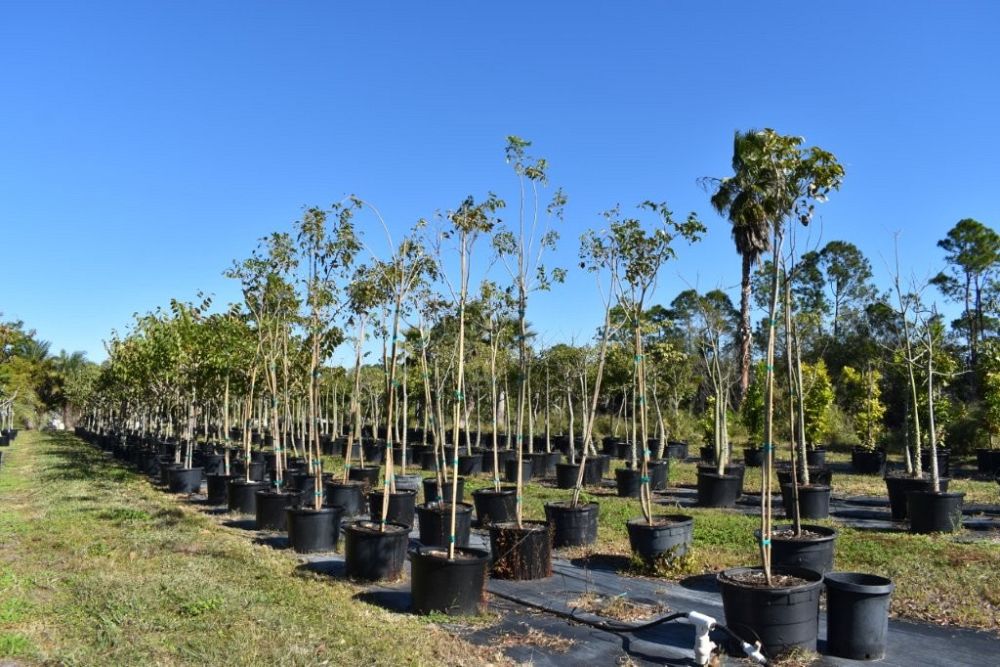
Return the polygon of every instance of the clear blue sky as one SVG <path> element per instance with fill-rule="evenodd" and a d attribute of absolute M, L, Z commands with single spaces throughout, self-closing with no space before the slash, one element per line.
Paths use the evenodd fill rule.
<path fill-rule="evenodd" d="M 815 3 L 682 2 L 202 2 L 1 0 L 0 5 L 0 235 L 3 273 L 0 308 L 5 318 L 22 318 L 56 349 L 85 350 L 94 360 L 105 357 L 101 341 L 140 312 L 205 289 L 222 302 L 237 299 L 236 286 L 220 275 L 233 259 L 246 257 L 261 235 L 288 227 L 305 205 L 326 205 L 352 192 L 378 204 L 396 229 L 491 188 L 512 199 L 514 182 L 502 154 L 505 134 L 530 138 L 570 197 L 558 263 L 572 267 L 579 234 L 617 201 L 628 207 L 644 199 L 666 200 L 677 213 L 697 210 L 709 224 L 709 236 L 666 269 L 660 285 L 665 300 L 690 283 L 704 289 L 737 284 L 739 267 L 726 222 L 712 213 L 697 177 L 728 174 L 733 130 L 768 126 L 833 151 L 848 169 L 845 185 L 823 208 L 815 232 L 858 243 L 883 278 L 894 230 L 901 230 L 903 263 L 926 276 L 942 263 L 935 242 L 962 216 L 1000 225 L 1000 39 L 1000 2 Z M 528 316 L 548 340 L 589 337 L 600 316 L 589 278 L 574 273 L 567 284 L 532 301 Z"/>

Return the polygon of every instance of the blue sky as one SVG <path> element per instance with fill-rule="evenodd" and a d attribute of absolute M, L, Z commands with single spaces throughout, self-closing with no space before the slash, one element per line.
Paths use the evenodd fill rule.
<path fill-rule="evenodd" d="M 924 277 L 942 266 L 935 242 L 961 217 L 998 225 L 1000 70 L 1000 4 L 993 2 L 930 3 L 540 2 L 64 2 L 0 1 L 0 226 L 4 274 L 0 308 L 5 318 L 22 318 L 56 349 L 85 350 L 94 360 L 105 357 L 101 341 L 140 312 L 207 290 L 221 302 L 238 299 L 237 286 L 221 276 L 232 260 L 247 256 L 260 236 L 289 227 L 305 205 L 326 205 L 352 192 L 377 204 L 395 230 L 491 189 L 513 200 L 516 184 L 502 156 L 505 135 L 529 137 L 569 196 L 562 246 L 549 263 L 573 268 L 579 235 L 617 201 L 627 208 L 644 199 L 667 201 L 678 215 L 695 209 L 710 226 L 705 241 L 685 249 L 660 278 L 663 300 L 689 285 L 731 288 L 740 272 L 726 222 L 712 212 L 696 178 L 728 174 L 733 130 L 768 126 L 831 150 L 847 166 L 845 185 L 822 209 L 811 240 L 848 239 L 862 247 L 882 279 L 897 229 L 904 266 Z M 533 299 L 528 314 L 547 341 L 588 338 L 601 315 L 589 278 L 573 271 L 566 284 Z"/>

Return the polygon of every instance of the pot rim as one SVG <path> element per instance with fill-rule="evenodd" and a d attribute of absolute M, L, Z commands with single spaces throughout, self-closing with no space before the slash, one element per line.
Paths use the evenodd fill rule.
<path fill-rule="evenodd" d="M 635 517 L 627 520 L 626 525 L 647 528 L 652 530 L 683 526 L 689 523 L 693 525 L 694 517 L 689 515 L 677 514 L 664 514 L 660 515 L 654 515 L 652 519 L 670 519 L 672 524 L 666 525 L 656 525 L 650 526 L 644 517 Z"/>
<path fill-rule="evenodd" d="M 806 579 L 807 583 L 794 586 L 776 586 L 769 588 L 750 586 L 727 578 L 732 573 L 763 570 L 760 566 L 740 567 L 725 569 L 718 573 L 716 578 L 719 584 L 747 591 L 770 593 L 789 593 L 810 590 L 822 586 L 824 575 L 813 570 L 794 567 L 771 567 L 772 574 L 784 574 Z"/>
<path fill-rule="evenodd" d="M 891 578 L 881 576 L 868 573 L 850 572 L 830 572 L 825 575 L 824 582 L 829 590 L 831 588 L 839 591 L 872 595 L 885 595 L 893 592 L 895 585 Z M 861 581 L 853 580 L 859 578 L 865 578 Z"/>

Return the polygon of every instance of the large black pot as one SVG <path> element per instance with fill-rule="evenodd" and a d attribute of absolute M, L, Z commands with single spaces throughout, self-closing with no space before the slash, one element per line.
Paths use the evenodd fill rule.
<path fill-rule="evenodd" d="M 520 528 L 516 523 L 491 524 L 490 529 L 490 541 L 493 560 L 491 576 L 498 579 L 523 580 L 531 580 L 549 577 L 552 572 L 551 556 L 552 544 L 552 529 L 547 523 L 525 521 Z"/>
<path fill-rule="evenodd" d="M 910 533 L 921 533 L 954 532 L 962 528 L 962 507 L 965 494 L 957 492 L 950 493 L 942 491 L 937 493 L 930 490 L 916 490 L 907 492 L 907 502 Z"/>
<path fill-rule="evenodd" d="M 232 512 L 236 512 L 249 515 L 256 515 L 256 495 L 258 491 L 266 489 L 266 485 L 264 482 L 252 481 L 248 482 L 242 478 L 236 478 L 229 481 L 228 488 L 228 509 Z"/>
<path fill-rule="evenodd" d="M 172 462 L 174 461 L 162 461 L 162 456 L 159 470 L 160 476 L 160 483 L 165 486 L 169 486 L 171 475 L 171 471 L 175 469 L 183 469 L 183 464 Z"/>
<path fill-rule="evenodd" d="M 460 455 L 458 466 L 459 475 L 466 476 L 473 476 L 482 473 L 483 469 L 483 453 Z"/>
<path fill-rule="evenodd" d="M 423 471 L 437 471 L 437 453 L 432 449 L 427 449 L 420 456 L 420 466 Z"/>
<path fill-rule="evenodd" d="M 628 468 L 617 468 L 615 472 L 617 491 L 618 497 L 628 497 L 637 498 L 641 496 L 641 471 Z"/>
<path fill-rule="evenodd" d="M 889 475 L 884 478 L 887 487 L 892 521 L 897 522 L 904 521 L 908 518 L 907 494 L 912 491 L 929 491 L 933 488 L 931 478 L 914 478 L 904 474 L 899 476 Z M 947 491 L 949 478 L 940 478 L 940 491 Z"/>
<path fill-rule="evenodd" d="M 978 472 L 984 474 L 992 476 L 1000 469 L 1000 450 L 996 450 L 987 448 L 978 448 L 976 452 L 977 468 Z"/>
<path fill-rule="evenodd" d="M 939 476 L 946 476 L 950 475 L 950 457 L 951 449 L 938 446 L 937 451 L 938 472 Z M 921 451 L 921 465 L 923 470 L 930 474 L 931 468 L 930 449 L 925 449 Z"/>
<path fill-rule="evenodd" d="M 556 486 L 560 489 L 570 489 L 575 488 L 579 471 L 579 463 L 559 463 L 556 467 Z"/>
<path fill-rule="evenodd" d="M 688 456 L 688 444 L 684 442 L 668 441 L 667 448 L 667 456 L 672 459 L 685 460 Z"/>
<path fill-rule="evenodd" d="M 807 486 L 799 485 L 798 489 L 799 511 L 801 519 L 821 519 L 828 518 L 831 493 L 831 487 L 817 484 L 811 484 Z M 787 518 L 794 518 L 794 493 L 792 484 L 785 484 L 781 486 L 782 499 L 785 513 Z"/>
<path fill-rule="evenodd" d="M 427 503 L 416 507 L 416 513 L 418 520 L 419 540 L 423 545 L 447 547 L 450 537 L 451 505 L 449 501 L 444 503 Z M 460 503 L 456 507 L 455 545 L 461 547 L 468 546 L 471 532 L 472 505 L 465 503 Z"/>
<path fill-rule="evenodd" d="M 236 477 L 234 475 L 216 474 L 211 474 L 207 476 L 207 496 L 206 503 L 210 505 L 220 505 L 227 503 L 228 493 L 228 482 Z"/>
<path fill-rule="evenodd" d="M 726 626 L 743 638 L 759 638 L 764 654 L 770 658 L 775 658 L 797 649 L 815 652 L 817 643 L 819 606 L 823 576 L 815 571 L 797 568 L 775 568 L 771 569 L 774 574 L 789 575 L 803 579 L 805 583 L 787 587 L 757 587 L 736 581 L 731 577 L 750 572 L 760 572 L 759 568 L 735 568 L 721 572 L 718 576 L 718 583 L 722 597 Z"/>
<path fill-rule="evenodd" d="M 268 490 L 261 490 L 257 492 L 256 509 L 256 526 L 258 530 L 285 531 L 287 527 L 287 515 L 286 510 L 293 505 L 297 498 L 296 494 L 284 491 Z"/>
<path fill-rule="evenodd" d="M 832 470 L 827 467 L 819 467 L 809 466 L 810 484 L 815 484 L 828 486 L 832 486 Z M 792 472 L 790 466 L 784 466 L 776 469 L 777 477 L 780 485 L 792 484 Z M 797 481 L 801 484 L 804 478 L 799 473 Z"/>
<path fill-rule="evenodd" d="M 692 542 L 693 526 L 694 518 L 684 515 L 664 515 L 653 517 L 652 525 L 642 517 L 629 520 L 626 525 L 632 552 L 650 564 L 660 558 L 670 560 L 685 555 L 688 551 Z"/>
<path fill-rule="evenodd" d="M 762 467 L 765 456 L 763 448 L 751 447 L 745 447 L 743 453 L 744 463 L 746 467 L 752 467 L 757 468 Z"/>
<path fill-rule="evenodd" d="M 202 479 L 203 469 L 199 467 L 187 468 L 174 467 L 169 469 L 168 486 L 168 490 L 172 493 L 190 494 L 199 492 Z"/>
<path fill-rule="evenodd" d="M 803 568 L 824 574 L 833 569 L 835 546 L 837 531 L 830 527 L 803 524 L 802 528 L 820 537 L 800 538 L 782 535 L 793 530 L 793 526 L 789 525 L 774 525 L 771 539 L 772 545 L 772 565 L 776 567 L 790 567 Z M 760 534 L 758 529 L 756 533 L 759 539 Z"/>
<path fill-rule="evenodd" d="M 349 578 L 364 581 L 395 580 L 399 578 L 403 569 L 408 543 L 409 526 L 387 522 L 382 528 L 377 522 L 357 521 L 343 526 L 342 530 L 345 539 L 344 548 L 345 571 Z"/>
<path fill-rule="evenodd" d="M 827 593 L 827 652 L 832 655 L 853 660 L 879 660 L 885 656 L 887 643 L 889 603 L 895 584 L 889 579 L 870 574 L 837 572 L 827 574 L 824 579 Z"/>
<path fill-rule="evenodd" d="M 741 494 L 744 485 L 746 466 L 742 463 L 730 462 L 724 469 L 724 475 L 736 475 L 739 480 L 739 489 Z M 698 472 L 704 471 L 714 473 L 717 471 L 715 464 L 698 463 L 697 468 Z"/>
<path fill-rule="evenodd" d="M 715 472 L 699 468 L 697 475 L 697 504 L 701 507 L 715 507 L 719 508 L 734 507 L 741 493 L 740 476 L 733 474 L 719 475 Z"/>
<path fill-rule="evenodd" d="M 386 521 L 412 527 L 414 522 L 415 507 L 417 492 L 410 490 L 401 490 L 394 493 L 389 493 Z M 370 519 L 374 523 L 380 521 L 382 516 L 384 495 L 382 491 L 372 491 L 368 495 Z"/>
<path fill-rule="evenodd" d="M 494 523 L 505 523 L 514 520 L 516 513 L 516 488 L 503 486 L 499 492 L 492 488 L 487 488 L 476 490 L 472 494 L 477 519 L 480 526 L 487 526 Z"/>
<path fill-rule="evenodd" d="M 250 480 L 260 482 L 264 481 L 266 470 L 266 463 L 262 461 L 252 461 L 250 465 Z M 246 465 L 244 461 L 237 461 L 232 464 L 231 469 L 236 476 L 246 478 Z"/>
<path fill-rule="evenodd" d="M 531 461 L 531 474 L 533 479 L 544 479 L 548 473 L 548 453 L 544 452 L 536 452 L 534 453 L 528 453 L 524 454 L 524 459 Z"/>
<path fill-rule="evenodd" d="M 447 549 L 429 546 L 419 546 L 410 552 L 411 568 L 411 595 L 413 611 L 418 614 L 441 613 L 451 615 L 478 615 L 485 606 L 486 571 L 490 561 L 490 554 L 482 550 L 464 548 L 455 550 L 455 558 L 449 560 Z"/>
<path fill-rule="evenodd" d="M 596 542 L 598 525 L 599 507 L 597 503 L 582 503 L 573 508 L 569 502 L 553 502 L 545 504 L 546 521 L 552 527 L 553 535 L 553 546 L 557 548 L 568 546 L 587 546 Z"/>
<path fill-rule="evenodd" d="M 286 521 L 289 542 L 293 550 L 298 553 L 326 552 L 335 550 L 339 539 L 341 522 L 343 511 L 340 507 L 325 507 L 318 510 L 307 508 L 288 508 Z"/>
<path fill-rule="evenodd" d="M 378 483 L 381 468 L 377 466 L 368 466 L 362 467 L 352 466 L 348 472 L 348 479 L 364 483 L 366 490 L 374 488 Z"/>
<path fill-rule="evenodd" d="M 454 483 L 450 479 L 443 484 L 443 491 L 439 498 L 438 489 L 438 481 L 436 477 L 430 477 L 422 479 L 423 495 L 425 503 L 432 503 L 440 501 L 451 503 Z M 465 477 L 459 477 L 457 491 L 457 502 L 460 503 L 464 502 L 465 483 Z"/>
<path fill-rule="evenodd" d="M 870 450 L 863 448 L 853 448 L 851 456 L 851 462 L 853 470 L 860 474 L 877 474 L 881 473 L 885 464 L 886 455 L 884 450 Z"/>
<path fill-rule="evenodd" d="M 510 483 L 517 483 L 518 460 L 515 458 L 507 461 L 506 460 L 504 472 L 504 480 Z M 532 462 L 530 458 L 522 458 L 521 467 L 522 483 L 530 482 L 532 478 L 533 466 Z"/>
<path fill-rule="evenodd" d="M 806 454 L 807 466 L 813 466 L 822 467 L 826 465 L 826 450 L 823 448 L 818 448 L 808 449 L 807 447 Z"/>
<path fill-rule="evenodd" d="M 222 474 L 224 471 L 224 459 L 223 455 L 213 454 L 207 454 L 202 457 L 202 468 L 203 466 L 205 476 L 212 474 Z"/>
<path fill-rule="evenodd" d="M 365 509 L 364 482 L 350 481 L 346 483 L 340 481 L 329 481 L 324 484 L 327 506 L 342 508 L 344 518 L 363 514 Z"/>
<path fill-rule="evenodd" d="M 699 454 L 701 462 L 709 463 L 713 463 L 715 460 L 715 450 L 714 446 L 710 445 L 704 445 L 699 448 Z"/>
<path fill-rule="evenodd" d="M 493 474 L 494 472 L 501 473 L 505 470 L 506 462 L 511 459 L 516 457 L 516 451 L 505 449 L 498 449 L 497 454 L 497 469 L 494 468 L 494 459 L 492 447 L 483 454 L 483 473 Z"/>

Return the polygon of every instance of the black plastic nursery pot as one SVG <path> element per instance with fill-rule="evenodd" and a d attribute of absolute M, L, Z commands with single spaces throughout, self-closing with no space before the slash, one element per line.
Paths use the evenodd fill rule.
<path fill-rule="evenodd" d="M 531 461 L 532 467 L 532 479 L 543 479 L 550 475 L 555 473 L 554 467 L 550 472 L 550 455 L 546 452 L 537 452 L 529 454 L 525 454 L 525 458 Z"/>
<path fill-rule="evenodd" d="M 890 579 L 870 574 L 833 572 L 824 577 L 827 594 L 827 653 L 834 656 L 855 660 L 878 660 L 885 657 L 887 644 L 889 606 L 894 584 Z"/>
<path fill-rule="evenodd" d="M 379 466 L 352 466 L 348 471 L 348 479 L 364 483 L 366 489 L 370 489 L 377 485 L 381 470 Z"/>
<path fill-rule="evenodd" d="M 161 462 L 159 470 L 160 480 L 160 484 L 169 488 L 170 478 L 170 472 L 174 469 L 179 469 L 183 467 L 181 463 L 176 463 L 172 461 L 166 462 Z"/>
<path fill-rule="evenodd" d="M 694 518 L 686 515 L 660 515 L 652 517 L 652 522 L 648 522 L 644 517 L 635 518 L 628 521 L 626 525 L 632 552 L 649 564 L 662 557 L 668 560 L 685 555 L 690 548 L 692 541 Z"/>
<path fill-rule="evenodd" d="M 715 450 L 714 446 L 710 445 L 704 445 L 699 448 L 699 456 L 701 461 L 707 463 L 713 463 L 715 460 Z"/>
<path fill-rule="evenodd" d="M 568 502 L 546 503 L 544 507 L 547 523 L 551 526 L 553 535 L 552 540 L 553 547 L 557 548 L 569 546 L 586 546 L 595 543 L 597 538 L 599 507 L 598 503 L 581 503 L 574 507 Z"/>
<path fill-rule="evenodd" d="M 648 463 L 648 467 L 651 489 L 655 491 L 662 491 L 668 489 L 669 477 L 669 459 L 651 459 Z"/>
<path fill-rule="evenodd" d="M 603 456 L 599 457 L 590 457 L 585 464 L 584 477 L 584 485 L 589 486 L 599 486 L 603 478 L 605 467 L 605 462 L 610 462 L 609 457 Z"/>
<path fill-rule="evenodd" d="M 479 489 L 472 493 L 476 516 L 479 526 L 486 526 L 496 523 L 505 523 L 513 520 L 516 515 L 516 487 L 502 487 L 499 492 L 492 488 Z"/>
<path fill-rule="evenodd" d="M 697 504 L 701 507 L 714 507 L 719 508 L 734 507 L 741 493 L 741 478 L 735 474 L 728 474 L 720 475 L 710 470 L 698 469 L 697 476 Z"/>
<path fill-rule="evenodd" d="M 832 470 L 824 466 L 809 466 L 808 468 L 811 484 L 832 486 Z M 792 484 L 792 472 L 790 466 L 784 466 L 776 469 L 776 474 L 780 485 Z M 801 484 L 803 481 L 803 475 L 797 474 L 797 481 Z"/>
<path fill-rule="evenodd" d="M 250 480 L 260 482 L 264 481 L 266 470 L 266 463 L 262 461 L 251 461 L 250 466 Z M 244 461 L 236 461 L 231 467 L 233 473 L 240 477 L 246 477 L 246 465 Z"/>
<path fill-rule="evenodd" d="M 835 529 L 823 526 L 802 524 L 803 534 L 795 537 L 792 524 L 773 526 L 771 539 L 772 547 L 772 564 L 776 567 L 785 567 L 802 568 L 825 574 L 833 569 L 836 538 L 838 534 Z M 759 540 L 760 530 L 755 533 Z"/>
<path fill-rule="evenodd" d="M 289 542 L 293 550 L 298 553 L 308 553 L 334 551 L 339 540 L 341 522 L 343 511 L 340 507 L 326 507 L 318 509 L 309 508 L 287 508 L 286 522 Z"/>
<path fill-rule="evenodd" d="M 449 501 L 442 503 L 425 503 L 416 507 L 419 531 L 419 540 L 423 545 L 445 547 L 449 544 L 451 515 L 451 505 Z M 456 546 L 463 547 L 468 546 L 471 532 L 471 525 L 473 506 L 466 503 L 459 503 L 456 507 L 455 512 L 456 516 L 455 541 Z"/>
<path fill-rule="evenodd" d="M 437 456 L 435 451 L 432 449 L 423 452 L 420 457 L 420 466 L 423 471 L 437 471 Z"/>
<path fill-rule="evenodd" d="M 987 448 L 976 448 L 977 472 L 992 476 L 1000 469 L 1000 450 L 996 450 Z"/>
<path fill-rule="evenodd" d="M 492 447 L 483 454 L 483 473 L 493 474 L 495 470 L 501 473 L 505 471 L 506 462 L 517 456 L 515 451 L 503 449 L 498 449 L 497 454 L 497 469 L 494 468 L 494 460 Z"/>
<path fill-rule="evenodd" d="M 524 521 L 520 527 L 514 522 L 490 525 L 490 542 L 493 559 L 491 570 L 491 576 L 498 579 L 517 580 L 531 580 L 544 578 L 550 576 L 552 572 L 551 554 L 553 539 L 552 528 L 545 522 Z"/>
<path fill-rule="evenodd" d="M 228 486 L 228 509 L 233 512 L 250 515 L 256 515 L 256 493 L 261 490 L 265 490 L 267 485 L 263 482 L 253 481 L 247 482 L 243 477 L 230 480 Z"/>
<path fill-rule="evenodd" d="M 398 491 L 394 493 L 389 493 L 388 506 L 386 521 L 409 527 L 413 527 L 417 492 L 411 490 Z M 372 522 L 378 522 L 382 515 L 384 495 L 382 491 L 373 491 L 368 494 L 369 508 L 369 514 Z"/>
<path fill-rule="evenodd" d="M 907 496 L 909 527 L 910 532 L 923 534 L 943 532 L 947 533 L 954 532 L 962 528 L 962 507 L 965 494 L 958 492 L 934 492 L 930 490 L 908 491 Z"/>
<path fill-rule="evenodd" d="M 409 474 L 405 475 L 395 475 L 394 479 L 396 491 L 412 491 L 418 494 L 421 490 L 421 486 L 423 479 L 422 475 L 418 474 Z"/>
<path fill-rule="evenodd" d="M 579 471 L 579 463 L 559 463 L 556 467 L 556 486 L 560 489 L 568 489 L 575 488 Z"/>
<path fill-rule="evenodd" d="M 929 477 L 915 478 L 904 473 L 900 475 L 888 475 L 884 478 L 887 488 L 892 522 L 900 522 L 908 519 L 908 507 L 907 494 L 912 491 L 930 491 L 933 483 Z M 942 492 L 947 492 L 950 479 L 940 478 L 940 488 Z"/>
<path fill-rule="evenodd" d="M 682 460 L 688 459 L 688 444 L 683 442 L 673 441 L 668 441 L 666 450 L 668 458 Z"/>
<path fill-rule="evenodd" d="M 221 505 L 227 503 L 228 493 L 228 485 L 229 481 L 235 478 L 234 475 L 216 474 L 209 474 L 207 477 L 207 497 L 206 502 L 210 505 Z"/>
<path fill-rule="evenodd" d="M 826 465 L 826 450 L 823 448 L 815 448 L 806 450 L 806 455 L 807 466 L 819 466 L 821 467 Z"/>
<path fill-rule="evenodd" d="M 344 482 L 340 481 L 329 481 L 324 484 L 326 499 L 326 505 L 332 507 L 340 507 L 343 511 L 343 517 L 351 517 L 363 514 L 365 509 L 364 505 L 365 499 L 363 482 L 353 481 Z"/>
<path fill-rule="evenodd" d="M 387 523 L 382 527 L 378 522 L 364 521 L 357 521 L 343 525 L 345 570 L 348 578 L 364 581 L 395 580 L 401 576 L 407 551 L 409 527 L 401 524 Z"/>
<path fill-rule="evenodd" d="M 287 515 L 286 510 L 296 502 L 298 495 L 287 491 L 267 490 L 259 490 L 256 495 L 256 528 L 260 530 L 283 531 L 287 530 Z"/>
<path fill-rule="evenodd" d="M 817 484 L 798 485 L 799 515 L 801 519 L 821 519 L 828 518 L 831 494 L 831 487 Z M 788 518 L 794 517 L 794 500 L 793 485 L 784 483 L 781 488 L 782 498 L 785 513 Z"/>
<path fill-rule="evenodd" d="M 445 481 L 443 485 L 443 491 L 439 497 L 438 490 L 438 481 L 436 477 L 430 477 L 422 479 L 423 496 L 425 503 L 430 503 L 439 501 L 448 502 L 452 502 L 453 483 L 451 480 Z M 465 485 L 465 477 L 459 477 L 457 491 L 457 502 L 461 503 L 464 502 Z"/>
<path fill-rule="evenodd" d="M 203 469 L 199 467 L 189 468 L 173 467 L 168 469 L 168 489 L 171 493 L 190 494 L 199 492 L 203 473 Z"/>
<path fill-rule="evenodd" d="M 851 455 L 851 462 L 853 470 L 860 474 L 877 474 L 881 473 L 885 464 L 886 455 L 884 450 L 870 450 L 862 448 L 853 448 Z"/>
<path fill-rule="evenodd" d="M 207 454 L 202 457 L 202 468 L 203 466 L 205 476 L 213 474 L 220 474 L 224 472 L 224 458 L 222 455 L 214 454 Z"/>
<path fill-rule="evenodd" d="M 816 652 L 820 595 L 824 576 L 816 572 L 800 568 L 773 568 L 772 572 L 776 585 L 769 587 L 763 586 L 763 571 L 758 568 L 733 568 L 719 573 L 718 580 L 724 608 L 725 625 L 747 641 L 760 640 L 763 651 L 768 658 L 777 658 L 795 649 Z M 756 580 L 745 581 L 745 577 L 760 577 Z"/>
<path fill-rule="evenodd" d="M 618 497 L 629 497 L 636 498 L 640 497 L 642 484 L 641 483 L 641 471 L 629 468 L 619 468 L 615 470 L 617 493 Z"/>
<path fill-rule="evenodd" d="M 763 466 L 764 456 L 764 451 L 762 448 L 750 447 L 746 447 L 743 451 L 744 466 L 758 468 Z"/>
<path fill-rule="evenodd" d="M 460 455 L 458 466 L 459 475 L 470 476 L 481 474 L 483 470 L 483 459 L 484 455 L 481 453 Z"/>
<path fill-rule="evenodd" d="M 518 462 L 516 458 L 506 461 L 504 471 L 504 480 L 513 483 L 517 481 Z M 532 480 L 533 465 L 530 458 L 522 458 L 521 467 L 522 482 L 526 483 Z"/>
<path fill-rule="evenodd" d="M 486 551 L 466 548 L 456 549 L 453 558 L 449 559 L 447 549 L 441 547 L 420 545 L 410 552 L 411 568 L 411 594 L 413 611 L 418 614 L 441 613 L 449 615 L 477 615 L 485 608 L 485 588 L 490 556 Z"/>
<path fill-rule="evenodd" d="M 950 457 L 951 449 L 938 446 L 937 451 L 938 472 L 939 476 L 946 476 L 950 475 Z M 923 470 L 930 472 L 931 468 L 931 453 L 929 449 L 923 449 L 921 452 L 921 465 Z"/>

